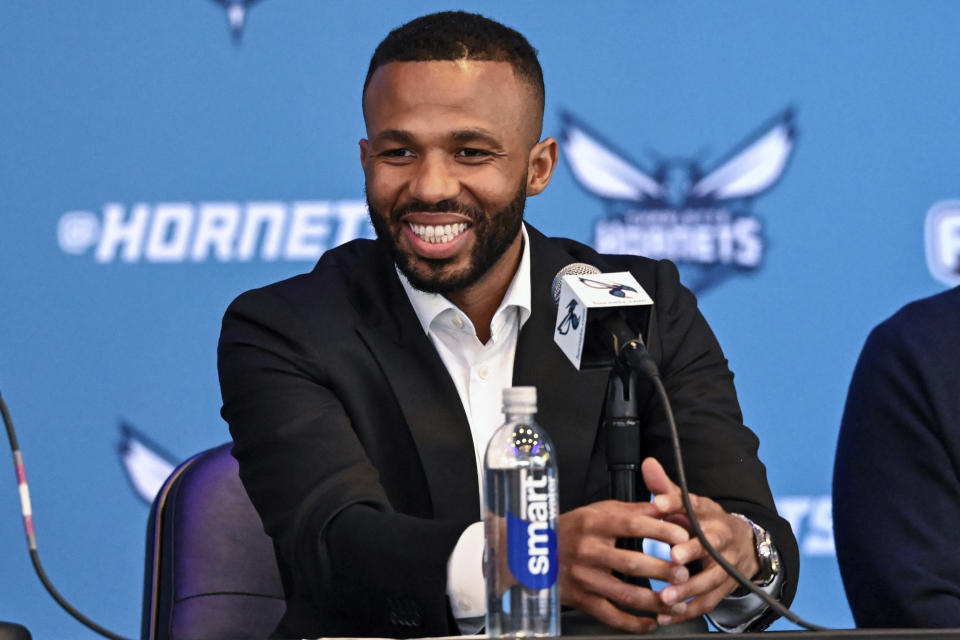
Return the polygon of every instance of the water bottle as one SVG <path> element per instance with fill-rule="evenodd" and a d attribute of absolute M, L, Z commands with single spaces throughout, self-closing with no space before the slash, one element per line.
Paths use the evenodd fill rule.
<path fill-rule="evenodd" d="M 556 529 L 558 515 L 557 470 L 556 454 L 549 438 L 534 420 L 536 409 L 536 387 L 513 387 L 502 390 L 506 422 L 491 436 L 484 459 L 484 513 L 486 548 L 484 557 L 487 601 L 486 628 L 487 636 L 560 636 L 560 618 L 558 588 L 558 555 Z"/>

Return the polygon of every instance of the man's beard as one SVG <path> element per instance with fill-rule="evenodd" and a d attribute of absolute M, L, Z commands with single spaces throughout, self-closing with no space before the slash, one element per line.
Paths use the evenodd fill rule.
<path fill-rule="evenodd" d="M 453 199 L 430 204 L 414 200 L 390 211 L 391 224 L 387 223 L 385 216 L 374 208 L 367 194 L 367 202 L 371 221 L 379 240 L 388 247 L 396 264 L 414 288 L 429 293 L 445 294 L 471 286 L 482 278 L 504 254 L 520 232 L 526 198 L 526 178 L 515 196 L 504 208 L 488 215 L 482 209 L 465 205 Z M 444 274 L 442 268 L 453 260 L 445 259 L 427 259 L 414 256 L 399 250 L 399 235 L 406 232 L 400 218 L 413 211 L 420 212 L 451 212 L 469 216 L 475 240 L 467 267 L 457 272 Z M 428 265 L 428 274 L 415 269 L 415 263 Z"/>

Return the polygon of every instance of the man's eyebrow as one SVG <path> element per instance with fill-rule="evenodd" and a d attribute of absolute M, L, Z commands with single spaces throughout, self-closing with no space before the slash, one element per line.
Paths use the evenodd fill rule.
<path fill-rule="evenodd" d="M 403 144 L 412 144 L 414 137 L 410 132 L 404 130 L 392 129 L 387 129 L 377 134 L 372 142 L 393 142 Z"/>
<path fill-rule="evenodd" d="M 498 138 L 486 130 L 481 128 L 471 128 L 455 131 L 452 135 L 452 139 L 456 142 L 460 143 L 475 142 L 482 142 L 491 147 L 500 150 L 502 146 Z"/>
<path fill-rule="evenodd" d="M 502 150 L 503 146 L 497 137 L 486 129 L 480 128 L 469 128 L 453 131 L 450 135 L 450 140 L 458 144 L 474 143 L 479 142 L 497 151 Z M 410 131 L 398 129 L 385 129 L 377 134 L 370 142 L 375 143 L 393 143 L 405 145 L 414 145 L 415 137 Z"/>

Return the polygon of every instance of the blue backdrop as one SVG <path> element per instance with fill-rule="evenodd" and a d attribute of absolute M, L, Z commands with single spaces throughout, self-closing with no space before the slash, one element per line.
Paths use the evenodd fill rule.
<path fill-rule="evenodd" d="M 41 557 L 61 592 L 97 621 L 130 636 L 138 633 L 147 504 L 144 500 L 168 465 L 229 438 L 220 410 L 214 353 L 222 312 L 235 294 L 309 269 L 321 251 L 366 232 L 357 141 L 364 133 L 358 100 L 371 50 L 389 30 L 409 18 L 450 4 L 267 0 L 251 5 L 241 39 L 231 34 L 223 6 L 211 0 L 63 2 L 38 1 L 0 4 L 0 388 L 13 413 L 30 476 Z M 834 445 L 849 376 L 868 329 L 907 301 L 942 290 L 955 274 L 960 213 L 956 152 L 960 131 L 958 84 L 960 4 L 951 2 L 713 2 L 705 1 L 576 3 L 462 2 L 522 31 L 540 51 L 547 87 L 545 135 L 564 136 L 567 151 L 548 191 L 528 202 L 528 220 L 546 232 L 600 244 L 626 238 L 679 260 L 732 364 L 747 424 L 759 434 L 773 489 L 801 542 L 803 569 L 795 610 L 822 625 L 851 625 L 833 554 L 829 494 Z M 23 541 L 13 473 L 0 494 L 0 618 L 26 624 L 37 637 L 92 637 L 48 599 L 30 566 Z"/>

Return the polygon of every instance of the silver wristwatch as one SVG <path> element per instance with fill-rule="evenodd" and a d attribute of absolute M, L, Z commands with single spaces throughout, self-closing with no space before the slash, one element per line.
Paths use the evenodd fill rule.
<path fill-rule="evenodd" d="M 754 536 L 755 551 L 760 567 L 757 573 L 752 579 L 753 583 L 761 587 L 768 587 L 777 577 L 781 568 L 780 558 L 772 539 L 767 531 L 742 514 L 731 513 L 735 516 L 743 520 L 750 525 Z"/>

